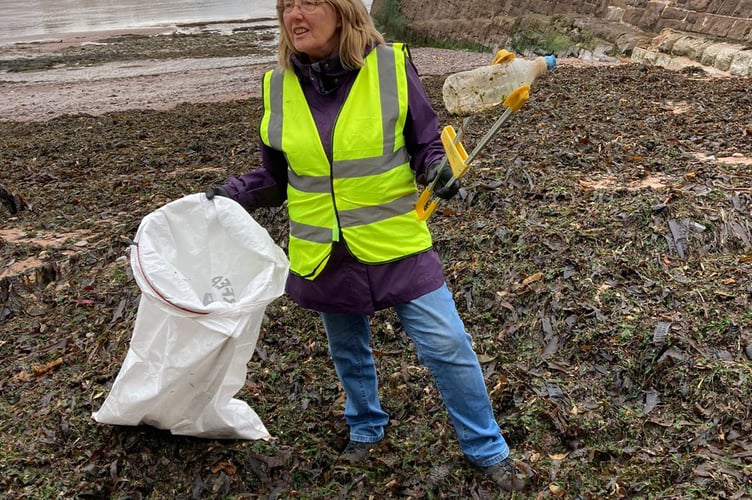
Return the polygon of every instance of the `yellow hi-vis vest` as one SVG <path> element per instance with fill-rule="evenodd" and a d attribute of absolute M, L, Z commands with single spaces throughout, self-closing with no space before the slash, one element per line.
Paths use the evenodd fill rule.
<path fill-rule="evenodd" d="M 264 115 L 260 126 L 261 138 L 266 145 L 285 154 L 288 164 L 288 209 L 290 222 L 289 255 L 291 273 L 313 280 L 324 268 L 330 256 L 333 244 L 342 237 L 352 255 L 360 261 L 369 264 L 385 263 L 425 251 L 433 245 L 426 222 L 419 219 L 414 208 L 417 192 L 414 173 L 410 167 L 403 132 L 408 107 L 406 63 L 406 48 L 399 43 L 392 46 L 380 45 L 370 52 L 338 114 L 332 133 L 332 159 L 326 155 L 308 104 L 295 73 L 278 68 L 265 73 L 263 84 Z"/>

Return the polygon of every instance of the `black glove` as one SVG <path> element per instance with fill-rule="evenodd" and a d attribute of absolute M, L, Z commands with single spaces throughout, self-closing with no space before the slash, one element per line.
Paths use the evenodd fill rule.
<path fill-rule="evenodd" d="M 433 190 L 434 195 L 440 198 L 447 200 L 455 196 L 458 192 L 461 186 L 460 179 L 455 179 L 450 186 L 445 186 L 453 176 L 451 166 L 447 163 L 444 164 L 440 171 L 439 170 L 440 163 L 433 163 L 428 168 L 426 175 L 427 184 L 431 184 L 432 181 L 438 177 Z"/>
<path fill-rule="evenodd" d="M 206 195 L 207 199 L 212 200 L 216 196 L 229 197 L 228 193 L 223 187 L 219 186 L 212 186 L 206 190 Z"/>

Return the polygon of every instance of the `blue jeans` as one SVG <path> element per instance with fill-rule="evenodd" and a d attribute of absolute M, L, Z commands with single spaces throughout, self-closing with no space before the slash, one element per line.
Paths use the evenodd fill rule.
<path fill-rule="evenodd" d="M 438 289 L 414 300 L 394 307 L 408 335 L 414 343 L 419 361 L 431 371 L 447 409 L 464 455 L 475 465 L 485 467 L 499 462 L 507 457 L 510 451 L 495 419 L 479 363 L 471 344 L 471 338 L 465 330 L 448 287 L 444 285 Z M 371 336 L 370 324 L 368 315 L 341 313 L 320 313 L 327 335 L 330 353 L 338 376 L 346 392 L 345 419 L 350 429 L 350 440 L 371 443 L 380 441 L 384 436 L 384 429 L 390 418 L 382 409 L 379 400 L 377 373 L 370 345 Z"/>

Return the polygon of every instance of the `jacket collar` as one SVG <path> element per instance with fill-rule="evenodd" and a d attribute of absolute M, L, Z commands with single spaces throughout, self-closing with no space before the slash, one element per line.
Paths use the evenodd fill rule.
<path fill-rule="evenodd" d="M 357 74 L 358 70 L 347 70 L 343 66 L 338 52 L 322 60 L 315 62 L 311 62 L 307 55 L 303 54 L 293 53 L 291 57 L 291 61 L 298 77 L 303 85 L 310 83 L 318 93 L 324 95 L 332 92 L 346 82 L 353 78 Z M 365 57 L 375 48 L 370 46 L 365 49 Z"/>
<path fill-rule="evenodd" d="M 310 83 L 319 94 L 327 94 L 333 91 L 342 84 L 347 77 L 354 72 L 347 70 L 343 67 L 338 52 L 327 58 L 316 62 L 310 62 L 309 58 L 304 54 L 293 54 L 291 58 L 296 73 L 303 84 Z"/>

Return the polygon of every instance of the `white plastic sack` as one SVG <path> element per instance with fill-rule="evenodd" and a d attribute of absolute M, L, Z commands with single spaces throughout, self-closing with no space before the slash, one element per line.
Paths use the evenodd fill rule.
<path fill-rule="evenodd" d="M 261 226 L 236 202 L 221 196 L 208 201 L 204 194 L 193 194 L 172 202 L 146 216 L 139 226 L 130 258 L 135 279 L 142 293 L 129 349 L 116 379 L 103 405 L 92 417 L 100 423 L 119 425 L 150 425 L 176 434 L 211 438 L 268 439 L 270 435 L 255 411 L 246 403 L 233 397 L 245 384 L 248 363 L 254 351 L 266 305 L 283 293 L 289 267 L 287 257 Z"/>

